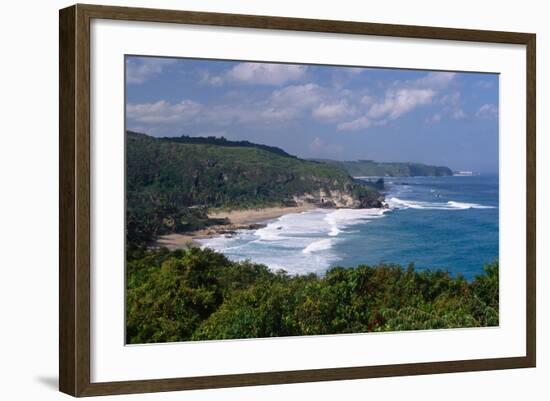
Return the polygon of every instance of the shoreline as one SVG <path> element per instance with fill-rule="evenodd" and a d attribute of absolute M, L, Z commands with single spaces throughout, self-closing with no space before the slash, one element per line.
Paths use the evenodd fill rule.
<path fill-rule="evenodd" d="M 299 213 L 315 209 L 320 207 L 314 204 L 305 203 L 298 206 L 290 206 L 272 207 L 252 209 L 245 209 L 225 211 L 218 211 L 208 214 L 209 218 L 226 218 L 230 220 L 230 224 L 255 224 L 264 222 L 268 220 L 280 217 L 287 214 L 295 213 Z"/>
<path fill-rule="evenodd" d="M 165 247 L 171 250 L 186 248 L 192 246 L 201 246 L 196 240 L 201 239 L 210 238 L 221 235 L 232 235 L 236 230 L 251 229 L 258 229 L 264 227 L 266 221 L 280 217 L 287 214 L 300 213 L 318 208 L 315 204 L 304 204 L 298 206 L 280 207 L 272 207 L 253 209 L 247 209 L 224 211 L 217 211 L 208 214 L 209 218 L 215 218 L 220 219 L 227 218 L 231 223 L 224 225 L 215 225 L 196 231 L 185 233 L 174 233 L 161 236 L 154 242 L 154 247 Z"/>

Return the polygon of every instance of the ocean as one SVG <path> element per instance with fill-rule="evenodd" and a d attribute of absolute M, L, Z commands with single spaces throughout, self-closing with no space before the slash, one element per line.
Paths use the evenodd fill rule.
<path fill-rule="evenodd" d="M 362 264 L 372 265 L 382 263 L 401 264 L 404 268 L 413 262 L 416 270 L 437 269 L 447 270 L 453 275 L 462 274 L 467 280 L 482 272 L 484 264 L 497 260 L 499 251 L 498 175 L 479 175 L 474 176 L 426 177 L 387 177 L 385 195 L 389 209 L 317 209 L 301 213 L 288 214 L 276 219 L 267 221 L 265 227 L 257 230 L 241 230 L 232 236 L 222 236 L 201 240 L 201 245 L 222 252 L 232 260 L 247 260 L 265 264 L 274 270 L 284 269 L 290 274 L 324 273 L 328 269 L 335 266 L 352 267 Z"/>

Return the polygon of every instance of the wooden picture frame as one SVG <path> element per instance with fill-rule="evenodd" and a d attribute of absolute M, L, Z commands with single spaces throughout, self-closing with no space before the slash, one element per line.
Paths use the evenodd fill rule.
<path fill-rule="evenodd" d="M 59 107 L 60 192 L 59 213 L 60 222 L 59 363 L 59 391 L 75 396 L 87 396 L 259 385 L 356 379 L 410 375 L 536 367 L 536 336 L 535 199 L 535 131 L 536 111 L 535 99 L 536 39 L 535 34 L 368 23 L 260 16 L 85 5 L 80 4 L 60 10 L 59 21 L 60 32 Z M 102 19 L 249 28 L 383 36 L 525 45 L 526 49 L 527 149 L 527 167 L 526 288 L 526 356 L 513 357 L 389 365 L 272 372 L 95 383 L 90 381 L 90 317 L 90 127 L 90 21 L 95 18 Z"/>

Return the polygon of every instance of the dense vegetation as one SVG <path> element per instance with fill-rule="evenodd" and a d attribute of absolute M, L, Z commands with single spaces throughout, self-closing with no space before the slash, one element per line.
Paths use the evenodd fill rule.
<path fill-rule="evenodd" d="M 315 275 L 291 276 L 284 272 L 273 272 L 263 265 L 250 262 L 232 262 L 223 255 L 208 249 L 191 248 L 171 252 L 165 249 L 150 249 L 146 246 L 160 234 L 194 231 L 212 225 L 227 224 L 227 219 L 211 219 L 207 213 L 213 208 L 247 208 L 296 204 L 296 199 L 301 197 L 315 203 L 322 203 L 336 192 L 354 201 L 360 207 L 380 206 L 380 190 L 384 190 L 384 179 L 374 179 L 367 184 L 355 180 L 350 176 L 452 175 L 448 168 L 406 163 L 307 161 L 288 154 L 283 149 L 241 141 L 229 141 L 223 138 L 154 138 L 128 131 L 126 152 L 127 234 L 127 343 L 146 343 L 196 340 L 264 337 L 489 326 L 498 325 L 498 262 L 485 266 L 485 272 L 470 282 L 442 271 L 415 271 L 411 265 L 406 270 L 394 265 L 362 266 L 350 268 L 334 267 L 321 276 Z"/>
<path fill-rule="evenodd" d="M 449 176 L 453 175 L 452 170 L 447 167 L 436 166 L 432 166 L 419 163 L 380 162 L 370 160 L 348 161 L 335 161 L 325 160 L 325 162 L 337 165 L 343 167 L 350 175 L 355 177 L 364 176 L 376 176 L 381 177 L 385 176 L 398 177 L 421 176 Z"/>
<path fill-rule="evenodd" d="M 243 338 L 425 329 L 491 326 L 499 325 L 498 308 L 498 262 L 485 266 L 485 272 L 470 282 L 442 271 L 415 271 L 412 265 L 405 269 L 392 265 L 369 266 L 363 265 L 353 268 L 332 268 L 322 277 L 313 274 L 302 276 L 291 276 L 283 272 L 272 273 L 266 266 L 249 262 L 232 262 L 221 254 L 207 249 L 192 248 L 171 252 L 164 250 L 147 250 L 127 263 L 127 343 L 143 343 L 194 340 Z"/>
<path fill-rule="evenodd" d="M 247 147 L 261 149 L 283 156 L 297 158 L 294 156 L 289 154 L 283 150 L 277 147 L 253 143 L 245 140 L 237 141 L 228 140 L 223 137 L 216 137 L 212 136 L 206 137 L 192 137 L 184 135 L 180 137 L 164 137 L 158 139 L 165 141 L 178 143 L 197 144 L 215 145 L 229 147 Z M 138 134 L 136 133 L 131 133 L 132 134 Z"/>
<path fill-rule="evenodd" d="M 380 195 L 375 189 L 356 181 L 341 166 L 298 159 L 277 148 L 253 144 L 245 141 L 237 142 L 213 138 L 167 138 L 159 139 L 128 131 L 126 155 L 127 241 L 130 247 L 142 246 L 159 235 L 175 232 L 192 231 L 214 224 L 220 224 L 224 221 L 208 219 L 208 208 L 245 208 L 295 204 L 294 197 L 308 193 L 319 194 L 320 190 L 342 192 L 357 200 L 362 207 L 378 205 Z"/>

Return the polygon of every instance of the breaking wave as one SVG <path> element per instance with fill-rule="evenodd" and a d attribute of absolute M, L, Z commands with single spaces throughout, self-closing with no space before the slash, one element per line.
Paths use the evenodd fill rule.
<path fill-rule="evenodd" d="M 232 236 L 221 236 L 199 240 L 202 246 L 211 248 L 224 253 L 236 260 L 252 259 L 256 262 L 265 264 L 275 271 L 283 266 L 290 274 L 306 274 L 312 272 L 320 273 L 324 271 L 340 258 L 333 248 L 340 240 L 338 237 L 347 232 L 348 228 L 358 224 L 363 224 L 374 219 L 381 218 L 388 209 L 317 209 L 307 212 L 288 214 L 268 222 L 265 227 L 253 231 L 247 230 L 241 230 Z"/>
<path fill-rule="evenodd" d="M 396 209 L 405 209 L 409 208 L 414 209 L 441 210 L 455 210 L 478 209 L 491 209 L 496 208 L 493 206 L 489 206 L 472 203 L 461 202 L 453 201 L 449 201 L 444 203 L 438 202 L 415 201 L 409 200 L 403 200 L 396 197 L 389 198 L 388 204 L 391 208 Z"/>
<path fill-rule="evenodd" d="M 451 200 L 447 197 L 444 202 L 436 193 L 435 199 L 413 200 L 409 198 L 428 194 L 433 198 L 435 193 L 440 191 L 432 188 L 415 187 L 408 185 L 395 185 L 392 192 L 386 195 L 387 208 L 359 209 L 317 209 L 299 213 L 291 213 L 266 222 L 264 227 L 254 230 L 239 230 L 234 234 L 199 240 L 203 247 L 208 247 L 224 253 L 233 260 L 244 260 L 249 259 L 266 265 L 274 271 L 283 268 L 290 274 L 322 273 L 342 260 L 348 251 L 345 245 L 350 241 L 356 241 L 357 237 L 363 235 L 363 226 L 374 220 L 383 218 L 387 214 L 398 210 L 411 209 L 451 211 L 474 209 L 493 209 L 497 207 L 471 202 L 462 202 Z"/>
<path fill-rule="evenodd" d="M 312 243 L 305 247 L 302 251 L 302 253 L 306 254 L 310 254 L 314 252 L 330 249 L 332 246 L 332 240 L 330 239 L 322 239 Z"/>

